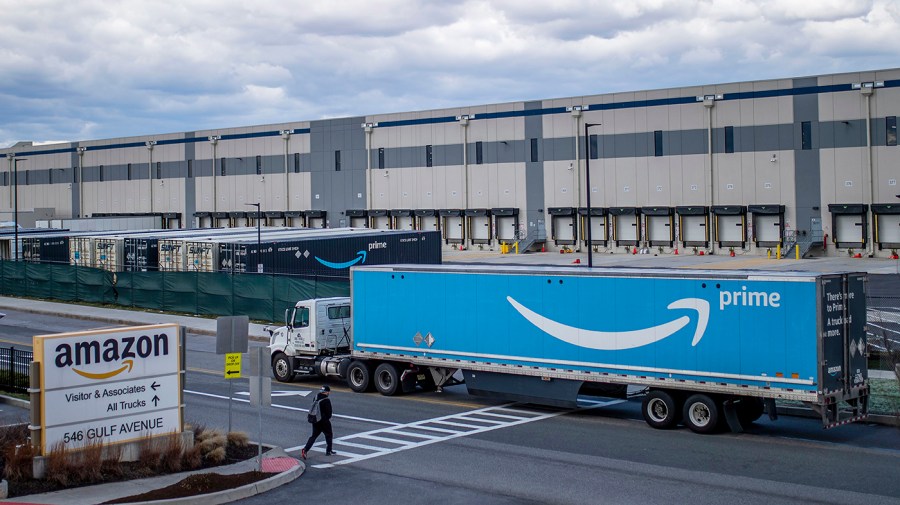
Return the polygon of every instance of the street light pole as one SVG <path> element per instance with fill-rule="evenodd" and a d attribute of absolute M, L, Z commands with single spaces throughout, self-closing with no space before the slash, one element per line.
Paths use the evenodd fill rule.
<path fill-rule="evenodd" d="M 258 203 L 251 203 L 245 204 L 251 206 L 255 206 L 257 210 L 256 212 L 257 228 L 257 273 L 261 273 L 261 258 L 261 203 L 257 202 Z"/>
<path fill-rule="evenodd" d="M 600 124 L 589 123 L 585 122 L 584 127 L 584 134 L 586 150 L 585 160 L 586 168 L 585 172 L 586 206 L 586 236 L 588 248 L 588 267 L 592 268 L 593 264 L 592 257 L 592 231 L 591 218 L 592 214 L 591 199 L 590 170 L 590 162 L 591 154 L 589 134 L 589 128 L 595 126 L 600 126 Z"/>
<path fill-rule="evenodd" d="M 14 198 L 14 224 L 15 228 L 14 235 L 14 246 L 15 250 L 14 261 L 18 261 L 20 252 L 19 245 L 19 236 L 18 229 L 19 231 L 18 216 L 18 204 L 17 200 L 18 190 L 17 177 L 18 169 L 17 169 L 19 161 L 25 160 L 25 158 L 14 158 L 13 161 L 14 171 L 13 176 Z"/>

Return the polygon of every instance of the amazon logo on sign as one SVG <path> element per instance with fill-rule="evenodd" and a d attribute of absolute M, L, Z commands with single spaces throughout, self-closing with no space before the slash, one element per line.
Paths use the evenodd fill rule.
<path fill-rule="evenodd" d="M 72 344 L 68 343 L 59 344 L 55 349 L 56 354 L 53 361 L 56 367 L 60 369 L 70 368 L 79 375 L 89 379 L 102 380 L 111 378 L 121 374 L 131 372 L 135 359 L 144 359 L 152 357 L 167 356 L 169 352 L 169 335 L 165 333 L 160 333 L 152 335 L 126 336 L 118 338 L 109 338 L 105 340 L 91 340 Z M 105 365 L 104 368 L 115 367 L 114 369 L 101 372 L 94 372 L 90 370 L 96 365 Z"/>
<path fill-rule="evenodd" d="M 625 350 L 649 345 L 671 336 L 686 326 L 692 319 L 685 314 L 659 325 L 628 331 L 604 331 L 575 327 L 548 318 L 529 309 L 508 295 L 507 300 L 518 313 L 539 329 L 553 337 L 576 346 L 599 350 Z M 697 298 L 682 298 L 671 303 L 666 307 L 670 310 L 689 309 L 697 313 L 697 324 L 692 341 L 692 346 L 696 346 L 704 335 L 708 322 L 710 310 L 709 301 Z"/>
<path fill-rule="evenodd" d="M 359 263 L 365 263 L 367 255 L 367 252 L 361 250 L 356 253 L 357 254 L 355 258 L 351 260 L 344 262 L 333 262 L 325 260 L 316 256 L 315 259 L 320 263 L 325 266 L 329 268 L 336 269 L 341 269 L 348 268 L 353 265 Z"/>

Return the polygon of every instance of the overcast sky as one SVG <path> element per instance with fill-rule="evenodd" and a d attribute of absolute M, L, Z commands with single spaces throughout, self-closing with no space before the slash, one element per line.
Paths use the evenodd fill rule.
<path fill-rule="evenodd" d="M 59 0 L 0 0 L 0 148 L 22 141 L 73 141 L 505 102 L 898 67 L 900 63 L 900 0 L 500 0 L 488 1 L 362 0 L 280 1 L 258 0 Z"/>

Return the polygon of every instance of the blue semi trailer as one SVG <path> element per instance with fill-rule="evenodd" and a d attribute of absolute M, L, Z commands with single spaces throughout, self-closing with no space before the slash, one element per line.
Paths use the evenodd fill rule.
<path fill-rule="evenodd" d="M 273 330 L 270 344 L 274 376 L 287 381 L 300 373 L 344 377 L 355 392 L 375 389 L 386 395 L 444 386 L 462 378 L 471 394 L 496 396 L 512 400 L 573 408 L 586 395 L 622 397 L 643 393 L 642 410 L 646 422 L 656 428 L 669 428 L 681 423 L 698 433 L 712 432 L 727 425 L 736 431 L 759 418 L 766 408 L 774 419 L 774 399 L 797 400 L 820 413 L 825 428 L 866 418 L 868 410 L 865 274 L 653 269 L 460 265 L 403 265 L 354 268 L 351 274 L 351 297 L 301 301 L 286 313 L 286 326 Z"/>

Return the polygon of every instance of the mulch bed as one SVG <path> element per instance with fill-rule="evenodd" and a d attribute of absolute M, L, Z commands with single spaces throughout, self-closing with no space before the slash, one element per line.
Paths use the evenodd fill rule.
<path fill-rule="evenodd" d="M 115 472 L 104 472 L 100 480 L 89 482 L 80 482 L 76 485 L 64 486 L 52 481 L 32 479 L 22 480 L 8 480 L 9 498 L 52 492 L 70 488 L 125 481 L 157 476 L 163 474 L 141 465 L 139 462 L 122 462 L 117 465 Z M 205 460 L 199 469 L 212 468 L 248 460 L 258 456 L 258 445 L 251 444 L 244 447 L 228 446 L 225 459 L 220 464 L 213 464 Z M 227 475 L 218 481 L 222 483 L 229 482 L 232 483 L 223 489 L 237 487 L 244 484 L 234 484 L 235 475 Z M 205 494 L 212 491 L 198 491 L 193 494 Z M 217 479 L 210 477 L 205 480 L 211 483 Z M 264 479 L 272 474 L 262 474 Z M 262 479 L 258 478 L 248 482 L 254 482 Z M 200 486 L 198 482 L 193 486 Z M 178 496 L 191 496 L 187 494 Z"/>
<path fill-rule="evenodd" d="M 189 476 L 179 482 L 167 487 L 132 496 L 104 502 L 103 505 L 119 504 L 170 499 L 201 495 L 232 489 L 272 477 L 273 474 L 253 471 L 247 473 L 223 475 L 216 473 L 202 473 Z"/>

